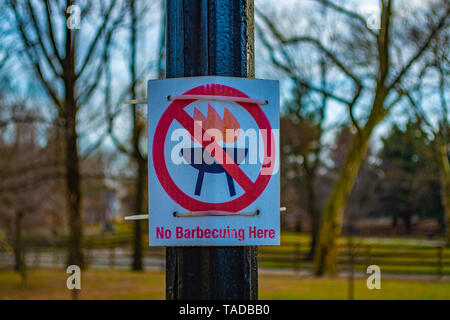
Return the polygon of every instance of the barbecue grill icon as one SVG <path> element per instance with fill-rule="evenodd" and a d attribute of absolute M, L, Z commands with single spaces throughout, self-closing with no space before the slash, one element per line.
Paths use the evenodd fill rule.
<path fill-rule="evenodd" d="M 213 156 L 202 147 L 194 147 L 192 148 L 182 148 L 181 154 L 188 164 L 198 170 L 198 173 L 195 190 L 195 195 L 200 196 L 204 177 L 205 173 L 217 174 L 225 172 L 229 191 L 231 197 L 235 196 L 236 194 L 233 178 Z M 226 143 L 235 143 L 238 139 L 240 135 L 240 126 L 238 121 L 228 109 L 224 107 L 223 119 L 209 103 L 208 108 L 207 117 L 204 116 L 198 109 L 194 108 L 194 121 L 198 123 L 201 122 L 202 128 L 206 131 L 213 129 L 217 132 L 221 133 L 219 136 L 215 135 L 213 140 L 217 143 L 222 141 Z M 227 153 L 230 158 L 239 166 L 245 159 L 248 152 L 248 148 L 241 148 L 224 146 L 223 151 Z M 201 154 L 201 160 L 196 156 Z M 231 135 L 229 130 L 232 130 Z M 193 137 L 190 138 L 195 141 Z"/>
<path fill-rule="evenodd" d="M 233 178 L 231 176 L 228 172 L 226 172 L 222 165 L 217 162 L 204 148 L 196 147 L 198 148 L 185 148 L 181 149 L 181 153 L 186 162 L 199 171 L 198 173 L 195 190 L 195 195 L 199 196 L 201 193 L 202 186 L 205 172 L 215 174 L 221 173 L 225 173 L 226 175 L 227 182 L 230 195 L 232 197 L 236 195 Z M 223 149 L 231 158 L 238 166 L 244 161 L 246 157 L 248 152 L 248 148 L 223 147 Z M 194 161 L 198 159 L 194 156 L 199 153 L 200 151 L 202 156 L 200 161 Z"/>

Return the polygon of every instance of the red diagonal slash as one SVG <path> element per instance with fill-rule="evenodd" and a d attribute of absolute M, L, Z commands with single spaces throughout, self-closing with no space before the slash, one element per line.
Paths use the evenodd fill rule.
<path fill-rule="evenodd" d="M 211 154 L 218 163 L 224 168 L 227 173 L 231 175 L 236 182 L 245 190 L 243 191 L 249 192 L 255 185 L 243 171 L 223 149 L 214 141 L 211 142 L 211 139 L 202 139 L 202 141 L 197 141 L 197 139 L 194 139 L 198 142 L 205 148 L 209 145 L 211 145 L 217 150 L 222 152 L 217 152 L 213 155 Z M 205 130 L 195 123 L 194 119 L 184 110 L 180 110 L 176 115 L 175 118 L 194 138 L 194 127 L 198 127 L 196 131 L 201 128 L 202 132 L 202 137 L 205 137 Z M 222 160 L 219 156 L 221 153 L 223 156 Z"/>

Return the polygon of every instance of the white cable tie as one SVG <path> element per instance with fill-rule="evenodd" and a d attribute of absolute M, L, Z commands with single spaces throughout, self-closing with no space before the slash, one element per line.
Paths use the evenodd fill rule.
<path fill-rule="evenodd" d="M 173 214 L 176 217 L 189 217 L 212 216 L 256 216 L 260 214 L 260 210 L 259 209 L 254 212 L 239 212 L 237 213 L 221 211 L 202 211 L 192 212 L 180 213 L 175 211 Z M 124 216 L 124 220 L 130 221 L 128 220 L 145 220 L 149 218 L 149 214 L 141 214 L 139 215 Z M 286 207 L 280 207 L 280 212 L 283 212 L 287 210 Z"/>
<path fill-rule="evenodd" d="M 180 100 L 186 100 L 219 101 L 230 101 L 234 102 L 253 103 L 260 105 L 267 105 L 269 101 L 265 100 L 262 100 L 249 98 L 229 96 L 206 95 L 179 95 L 173 96 L 169 95 L 168 98 L 169 101 Z"/>
<path fill-rule="evenodd" d="M 149 215 L 147 214 L 139 214 L 141 215 L 137 215 L 125 216 L 124 219 L 127 220 L 144 220 L 149 218 Z"/>
<path fill-rule="evenodd" d="M 260 214 L 260 210 L 259 209 L 253 212 L 240 212 L 234 213 L 236 212 L 215 211 L 207 211 L 187 212 L 183 213 L 177 212 L 178 211 L 173 212 L 173 216 L 176 217 L 182 218 L 187 217 L 194 217 L 215 216 L 256 216 Z"/>
<path fill-rule="evenodd" d="M 130 104 L 128 105 L 139 104 L 147 104 L 147 101 L 143 100 L 128 100 L 123 103 L 125 104 Z"/>

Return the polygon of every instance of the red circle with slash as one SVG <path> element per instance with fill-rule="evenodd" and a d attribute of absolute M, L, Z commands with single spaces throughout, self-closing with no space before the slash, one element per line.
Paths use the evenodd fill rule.
<path fill-rule="evenodd" d="M 275 157 L 269 157 L 267 152 L 274 143 L 274 137 L 270 123 L 260 106 L 255 103 L 241 102 L 236 102 L 244 108 L 253 118 L 261 130 L 266 130 L 270 139 L 263 139 L 265 151 L 263 165 L 257 179 L 253 183 L 249 178 L 239 167 L 233 160 L 229 161 L 222 161 L 221 165 L 233 178 L 241 187 L 246 192 L 237 198 L 226 202 L 218 203 L 211 203 L 198 200 L 191 197 L 183 192 L 176 184 L 171 177 L 168 171 L 165 160 L 164 143 L 170 126 L 174 120 L 178 121 L 194 138 L 194 119 L 183 109 L 196 100 L 184 100 L 180 99 L 171 103 L 163 114 L 156 128 L 154 136 L 152 152 L 153 154 L 153 162 L 156 173 L 161 185 L 170 197 L 177 203 L 184 208 L 193 212 L 200 211 L 212 211 L 237 212 L 247 207 L 259 197 L 266 187 L 272 175 L 273 167 L 271 161 L 274 161 Z M 236 89 L 228 86 L 217 84 L 209 84 L 196 87 L 185 92 L 183 95 L 214 95 L 249 98 L 247 95 Z M 262 174 L 263 167 L 268 163 L 271 164 L 270 172 Z M 208 140 L 203 147 L 212 143 Z"/>

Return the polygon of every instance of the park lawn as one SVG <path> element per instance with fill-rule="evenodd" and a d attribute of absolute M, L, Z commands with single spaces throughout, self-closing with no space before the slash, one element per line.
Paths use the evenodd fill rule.
<path fill-rule="evenodd" d="M 337 300 L 348 299 L 348 282 L 346 278 L 332 279 L 296 279 L 291 276 L 270 276 L 270 277 L 260 277 L 260 299 L 283 299 L 306 300 Z M 450 282 L 435 282 L 400 280 L 381 280 L 381 290 L 368 290 L 366 284 L 366 278 L 363 279 L 355 279 L 355 285 L 354 298 L 365 300 L 378 300 L 382 299 L 391 300 L 402 300 L 415 299 L 419 300 L 450 299 Z"/>
<path fill-rule="evenodd" d="M 149 271 L 141 273 L 126 271 L 112 270 L 90 269 L 82 272 L 82 287 L 79 299 L 164 299 L 164 273 Z M 260 275 L 259 284 L 259 299 L 348 299 L 348 285 L 346 279 L 300 279 L 293 276 L 277 275 Z M 54 269 L 29 270 L 27 285 L 22 286 L 20 276 L 14 271 L 0 271 L 0 299 L 68 299 L 72 296 L 66 286 L 67 275 L 64 270 Z M 355 284 L 355 299 L 450 299 L 450 282 L 436 282 L 393 280 L 381 280 L 381 290 L 367 290 L 364 279 L 356 279 Z"/>

